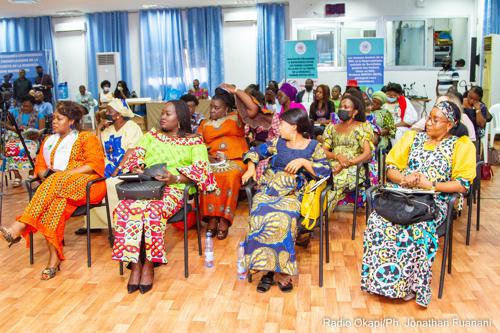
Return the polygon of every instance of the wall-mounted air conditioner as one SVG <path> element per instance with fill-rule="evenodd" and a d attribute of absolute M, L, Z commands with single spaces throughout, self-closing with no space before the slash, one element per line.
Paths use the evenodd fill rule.
<path fill-rule="evenodd" d="M 86 30 L 86 26 L 85 21 L 76 21 L 72 22 L 57 23 L 54 25 L 54 29 L 56 33 L 61 32 L 85 32 Z"/>
<path fill-rule="evenodd" d="M 250 22 L 256 22 L 257 20 L 257 11 L 253 8 L 240 8 L 236 9 L 233 9 L 228 11 L 223 14 L 224 23 Z"/>
<path fill-rule="evenodd" d="M 96 53 L 97 75 L 98 85 L 104 80 L 110 81 L 112 89 L 116 86 L 117 82 L 122 79 L 121 67 L 120 54 L 119 52 L 107 52 L 103 53 Z"/>

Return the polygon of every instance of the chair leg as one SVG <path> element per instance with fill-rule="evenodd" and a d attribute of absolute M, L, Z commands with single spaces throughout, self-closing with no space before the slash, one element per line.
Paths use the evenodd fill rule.
<path fill-rule="evenodd" d="M 124 275 L 123 264 L 123 263 L 121 260 L 119 263 L 119 272 L 121 276 Z"/>
<path fill-rule="evenodd" d="M 113 247 L 114 239 L 113 229 L 110 215 L 110 211 L 109 204 L 108 195 L 106 194 L 105 198 L 105 202 L 106 214 L 108 225 L 108 238 L 110 246 L 111 249 Z"/>
<path fill-rule="evenodd" d="M 34 249 L 33 238 L 33 234 L 31 231 L 29 234 L 29 239 L 30 243 L 29 248 L 30 248 L 29 252 L 30 260 L 30 265 L 33 265 L 34 263 Z"/>
<path fill-rule="evenodd" d="M 195 215 L 197 231 L 197 235 L 198 247 L 199 256 L 202 256 L 202 252 L 201 235 L 201 213 L 199 203 L 199 198 L 197 194 L 195 196 L 195 207 L 196 205 L 195 211 Z"/>
<path fill-rule="evenodd" d="M 252 283 L 252 279 L 253 281 L 252 277 L 253 277 L 251 273 L 249 271 L 247 274 L 247 278 L 249 283 Z"/>
<path fill-rule="evenodd" d="M 184 205 L 184 272 L 185 278 L 188 278 L 189 274 L 188 269 L 188 235 L 187 216 L 187 203 L 185 200 Z"/>
<path fill-rule="evenodd" d="M 451 274 L 452 269 L 452 265 L 453 241 L 453 220 L 451 220 L 450 225 L 450 229 L 449 244 L 448 263 L 448 274 Z"/>
<path fill-rule="evenodd" d="M 481 198 L 481 184 L 479 179 L 478 183 L 477 192 L 477 207 L 476 226 L 476 230 L 479 231 L 480 229 L 480 216 Z"/>
<path fill-rule="evenodd" d="M 322 287 L 323 285 L 323 236 L 324 231 L 323 227 L 322 214 L 320 214 L 319 219 L 320 232 L 319 239 L 319 287 Z"/>
<path fill-rule="evenodd" d="M 470 243 L 470 237 L 472 218 L 472 197 L 472 193 L 469 193 L 469 195 L 467 198 L 468 216 L 467 226 L 466 237 L 466 245 L 468 246 Z"/>
<path fill-rule="evenodd" d="M 86 209 L 86 222 L 87 242 L 87 265 L 90 269 L 91 265 L 91 243 L 90 224 L 90 211 L 89 202 L 87 202 Z"/>
<path fill-rule="evenodd" d="M 443 254 L 441 266 L 440 280 L 439 285 L 438 298 L 441 299 L 442 297 L 444 287 L 444 283 L 445 273 L 447 261 L 447 257 L 449 246 L 450 230 L 450 226 L 451 212 L 448 212 L 447 220 L 446 222 L 447 224 L 445 234 L 445 242 L 443 248 Z"/>
<path fill-rule="evenodd" d="M 358 179 L 359 177 L 357 176 L 356 186 L 355 191 L 354 206 L 353 215 L 352 234 L 351 239 L 353 240 L 355 239 L 355 235 L 357 219 L 356 220 L 357 214 L 357 208 L 358 202 L 359 190 Z"/>
<path fill-rule="evenodd" d="M 326 263 L 329 263 L 329 259 L 330 255 L 329 250 L 329 218 L 328 207 L 325 212 L 325 219 L 324 224 L 325 222 L 325 241 L 326 259 Z"/>

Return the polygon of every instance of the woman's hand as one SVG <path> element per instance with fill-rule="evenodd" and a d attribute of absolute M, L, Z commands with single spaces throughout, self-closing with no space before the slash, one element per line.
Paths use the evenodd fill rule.
<path fill-rule="evenodd" d="M 141 166 L 134 168 L 132 171 L 133 173 L 138 174 L 143 174 L 144 172 L 144 167 L 142 166 Z"/>
<path fill-rule="evenodd" d="M 220 85 L 220 89 L 221 88 L 227 91 L 232 94 L 235 94 L 237 89 L 235 86 L 227 84 L 228 83 L 223 83 Z"/>
<path fill-rule="evenodd" d="M 307 160 L 303 158 L 297 158 L 299 159 L 295 159 L 288 163 L 284 170 L 285 171 L 291 174 L 296 174 L 300 168 L 304 167 L 305 162 L 307 162 Z"/>
<path fill-rule="evenodd" d="M 341 154 L 337 154 L 336 157 L 337 161 L 339 162 L 342 167 L 342 168 L 346 168 L 350 166 L 351 166 L 351 164 L 348 158 L 345 156 Z"/>
<path fill-rule="evenodd" d="M 420 188 L 426 189 L 430 189 L 433 187 L 433 183 L 428 179 L 423 174 L 419 173 L 419 180 L 417 186 Z"/>
<path fill-rule="evenodd" d="M 421 174 L 417 173 L 413 173 L 411 174 L 403 177 L 403 178 L 400 183 L 401 186 L 411 188 L 416 187 L 419 183 Z"/>
<path fill-rule="evenodd" d="M 218 162 L 226 161 L 227 159 L 227 155 L 224 153 L 220 151 L 216 153 L 215 161 L 216 160 Z"/>
<path fill-rule="evenodd" d="M 177 181 L 178 177 L 173 175 L 173 174 L 166 170 L 165 169 L 165 173 L 162 175 L 156 176 L 155 179 L 166 183 L 166 185 L 171 185 L 178 182 Z"/>
<path fill-rule="evenodd" d="M 249 162 L 247 171 L 242 175 L 242 184 L 244 185 L 251 179 L 253 179 L 255 182 L 256 180 L 256 171 L 255 164 L 251 162 Z"/>

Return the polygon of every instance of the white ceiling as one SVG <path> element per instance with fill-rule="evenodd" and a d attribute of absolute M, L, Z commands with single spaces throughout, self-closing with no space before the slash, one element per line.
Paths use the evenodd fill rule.
<path fill-rule="evenodd" d="M 39 0 L 39 4 L 24 5 L 26 4 L 13 4 L 5 0 L 0 0 L 0 17 L 38 16 L 49 15 L 57 15 L 57 11 L 79 10 L 85 13 L 89 12 L 110 11 L 122 10 L 127 11 L 136 11 L 142 9 L 143 5 L 155 4 L 160 8 L 170 7 L 171 8 L 197 7 L 208 6 L 247 6 L 252 5 L 258 2 L 277 2 L 274 0 L 232 0 Z"/>

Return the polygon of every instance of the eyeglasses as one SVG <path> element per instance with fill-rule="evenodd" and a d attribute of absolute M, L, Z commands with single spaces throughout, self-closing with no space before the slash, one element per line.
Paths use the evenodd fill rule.
<path fill-rule="evenodd" d="M 441 122 L 442 123 L 444 123 L 448 121 L 447 119 L 440 118 L 434 117 L 430 117 L 430 115 L 427 119 L 427 122 L 429 122 L 433 125 L 436 125 Z"/>

